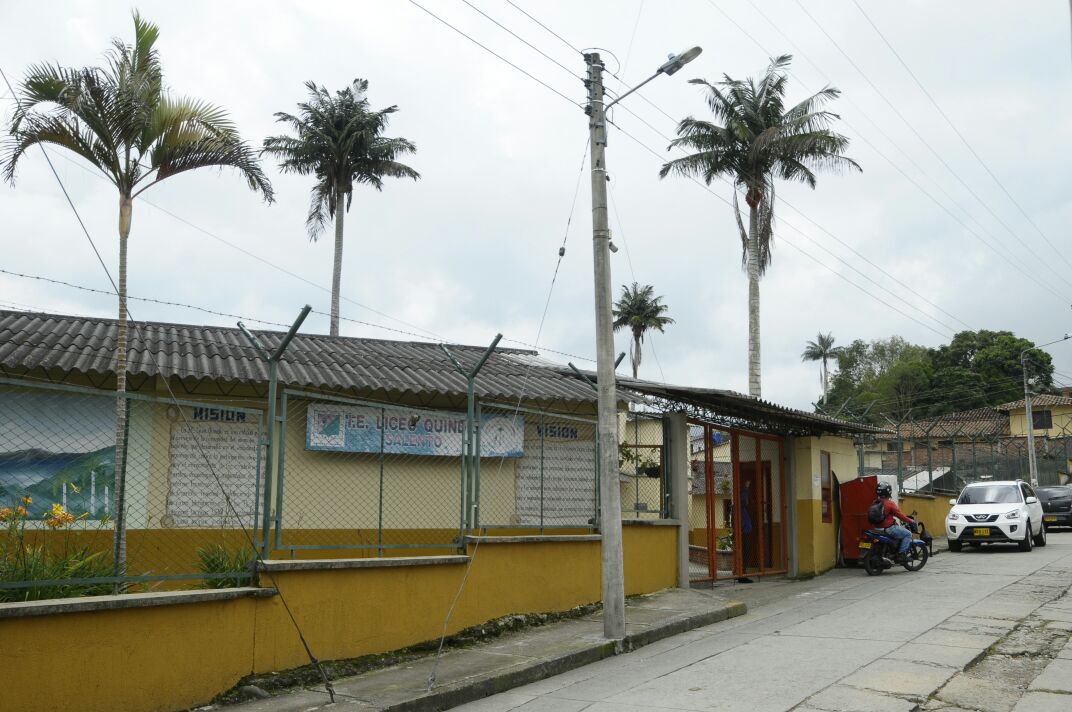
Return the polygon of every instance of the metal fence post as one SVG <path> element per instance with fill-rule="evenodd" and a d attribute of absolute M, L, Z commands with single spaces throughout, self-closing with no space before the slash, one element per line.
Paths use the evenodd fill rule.
<path fill-rule="evenodd" d="M 275 350 L 270 355 L 254 334 L 248 330 L 242 322 L 238 322 L 238 327 L 253 345 L 255 349 L 268 364 L 269 370 L 268 409 L 268 437 L 265 466 L 263 507 L 263 544 L 261 558 L 268 559 L 271 518 L 272 467 L 277 445 L 276 424 L 276 405 L 278 382 L 278 362 L 305 319 L 312 309 L 310 305 L 305 305 L 285 336 Z"/>
<path fill-rule="evenodd" d="M 466 429 L 463 443 L 462 486 L 462 539 L 458 544 L 464 549 L 464 532 L 467 526 L 471 527 L 476 518 L 475 513 L 471 508 L 479 505 L 474 501 L 475 469 L 473 462 L 474 456 L 478 458 L 480 453 L 474 453 L 475 413 L 475 379 L 502 338 L 502 334 L 497 334 L 476 365 L 470 370 L 466 370 L 459 361 L 443 343 L 439 345 L 459 373 L 467 380 L 467 406 Z"/>
<path fill-rule="evenodd" d="M 544 488 L 545 484 L 545 440 L 546 432 L 545 417 L 541 413 L 540 420 L 540 520 L 540 533 L 543 534 L 545 521 L 544 502 L 545 492 Z"/>
<path fill-rule="evenodd" d="M 382 558 L 384 554 L 383 543 L 384 488 L 385 454 L 386 407 L 381 407 L 379 469 L 378 516 L 377 534 L 378 550 L 378 557 Z"/>

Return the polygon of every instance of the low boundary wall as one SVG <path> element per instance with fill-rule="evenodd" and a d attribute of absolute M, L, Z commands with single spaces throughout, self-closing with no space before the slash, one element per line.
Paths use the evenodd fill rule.
<path fill-rule="evenodd" d="M 139 594 L 0 605 L 0 667 L 11 682 L 0 701 L 0 711 L 41 712 L 64 708 L 105 712 L 167 712 L 206 703 L 246 675 L 296 667 L 308 662 L 280 599 L 272 587 Z M 267 562 L 261 585 L 279 587 L 318 658 L 327 660 L 387 652 L 438 638 L 447 612 L 471 561 L 469 577 L 447 630 L 451 633 L 504 615 L 565 610 L 600 599 L 600 537 L 596 535 L 470 537 L 466 555 L 370 559 L 278 560 Z M 626 594 L 633 595 L 673 587 L 676 582 L 677 521 L 650 521 L 623 527 Z"/>

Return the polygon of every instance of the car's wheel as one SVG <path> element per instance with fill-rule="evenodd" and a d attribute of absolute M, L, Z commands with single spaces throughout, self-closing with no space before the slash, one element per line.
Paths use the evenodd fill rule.
<path fill-rule="evenodd" d="M 1047 531 L 1044 523 L 1040 528 L 1038 535 L 1034 538 L 1034 544 L 1039 547 L 1045 547 L 1047 542 Z"/>
<path fill-rule="evenodd" d="M 955 540 L 949 540 L 948 543 L 949 551 L 955 553 L 961 552 L 963 544 L 959 541 Z"/>
<path fill-rule="evenodd" d="M 1030 552 L 1033 548 L 1033 538 L 1031 532 L 1031 524 L 1029 519 L 1026 523 L 1026 528 L 1023 540 L 1018 543 L 1019 550 L 1025 552 Z"/>

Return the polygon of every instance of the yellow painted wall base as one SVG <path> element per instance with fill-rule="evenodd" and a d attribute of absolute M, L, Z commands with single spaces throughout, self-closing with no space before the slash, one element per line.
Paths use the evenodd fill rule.
<path fill-rule="evenodd" d="M 166 712 L 204 704 L 246 675 L 296 667 L 309 663 L 279 598 L 273 597 L 0 619 L 0 668 L 9 682 L 0 698 L 0 712 L 51 712 L 57 709 L 77 709 L 83 712 Z M 465 564 L 276 572 L 275 580 L 318 658 L 327 660 L 385 652 L 436 639 L 466 570 Z M 507 614 L 558 611 L 600 600 L 600 541 L 567 542 L 485 543 L 468 548 L 473 567 L 448 628 L 448 634 Z M 627 526 L 623 528 L 626 594 L 649 593 L 675 585 L 677 526 Z"/>

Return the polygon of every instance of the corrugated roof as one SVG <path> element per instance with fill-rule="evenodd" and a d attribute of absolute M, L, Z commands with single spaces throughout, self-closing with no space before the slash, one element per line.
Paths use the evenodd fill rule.
<path fill-rule="evenodd" d="M 1032 396 L 1032 407 L 1072 406 L 1072 398 L 1060 395 L 1042 394 Z M 1025 409 L 1025 399 L 1020 400 L 998 406 L 995 409 L 1007 412 L 1012 410 Z"/>
<path fill-rule="evenodd" d="M 885 429 L 798 410 L 728 390 L 679 386 L 640 380 L 619 376 L 616 383 L 620 389 L 629 390 L 662 400 L 688 406 L 694 416 L 710 421 L 744 429 L 790 435 L 819 435 L 825 433 L 887 433 Z"/>
<path fill-rule="evenodd" d="M 292 386 L 336 390 L 384 391 L 390 394 L 440 394 L 465 396 L 466 383 L 437 344 L 304 334 L 296 335 L 280 362 L 280 382 Z M 267 366 L 238 328 L 143 322 L 129 328 L 128 374 L 260 383 L 268 381 Z M 0 369 L 17 372 L 39 369 L 86 373 L 93 376 L 114 375 L 116 363 L 117 320 L 0 310 Z M 595 393 L 588 385 L 561 373 L 559 365 L 542 359 L 533 351 L 500 348 L 491 356 L 476 379 L 476 395 L 486 399 L 524 398 L 539 401 L 595 402 Z M 465 367 L 473 367 L 485 351 L 486 346 L 446 345 Z M 269 352 L 282 341 L 283 331 L 254 331 Z"/>

